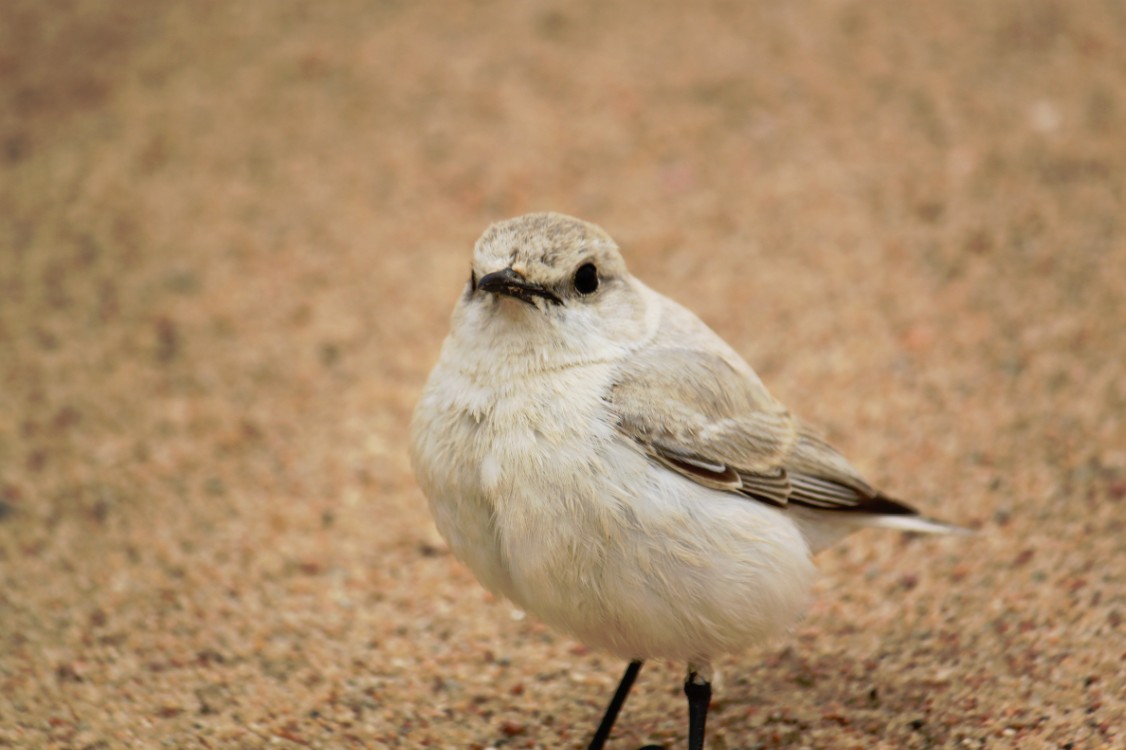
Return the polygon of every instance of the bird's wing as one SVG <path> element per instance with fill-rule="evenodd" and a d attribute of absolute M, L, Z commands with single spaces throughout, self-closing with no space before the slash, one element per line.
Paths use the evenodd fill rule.
<path fill-rule="evenodd" d="M 867 514 L 915 514 L 913 509 L 874 490 L 843 457 L 776 402 L 744 363 L 723 355 L 691 348 L 658 348 L 632 356 L 622 368 L 606 397 L 621 433 L 640 445 L 653 460 L 701 484 L 719 490 L 737 493 L 780 507 L 795 505 L 827 511 L 848 511 Z"/>

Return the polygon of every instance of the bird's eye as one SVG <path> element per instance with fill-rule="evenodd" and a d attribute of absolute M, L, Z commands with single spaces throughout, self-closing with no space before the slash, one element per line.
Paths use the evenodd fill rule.
<path fill-rule="evenodd" d="M 586 295 L 590 294 L 597 290 L 599 283 L 599 279 L 597 269 L 593 263 L 586 263 L 578 268 L 575 273 L 573 282 L 575 290 L 581 294 Z"/>

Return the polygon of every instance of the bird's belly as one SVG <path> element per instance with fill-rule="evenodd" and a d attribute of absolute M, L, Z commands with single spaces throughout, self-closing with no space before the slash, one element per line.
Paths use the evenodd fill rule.
<path fill-rule="evenodd" d="M 450 545 L 452 552 L 473 571 L 483 585 L 534 612 L 513 582 L 513 572 L 534 568 L 536 555 L 525 554 L 524 549 L 552 525 L 567 526 L 576 504 L 570 480 L 599 458 L 598 441 L 607 439 L 611 428 L 603 421 L 604 405 L 601 400 L 607 368 L 592 367 L 568 384 L 547 377 L 497 377 L 495 384 L 449 372 L 431 380 L 443 385 L 426 388 L 412 424 L 412 461 L 430 504 L 437 528 Z"/>
<path fill-rule="evenodd" d="M 653 463 L 607 421 L 598 388 L 574 388 L 563 398 L 547 398 L 528 386 L 524 402 L 488 395 L 477 400 L 495 405 L 487 414 L 474 414 L 471 390 L 456 388 L 422 407 L 421 429 L 413 449 L 437 525 L 456 556 L 469 567 L 481 583 L 556 628 L 589 645 L 629 658 L 661 657 L 701 662 L 719 654 L 740 650 L 787 631 L 802 615 L 813 576 L 808 547 L 794 523 L 782 512 L 748 499 L 708 489 Z"/>
<path fill-rule="evenodd" d="M 750 500 L 707 489 L 654 464 L 624 441 L 607 443 L 598 459 L 567 468 L 566 476 L 544 472 L 520 503 L 498 505 L 495 519 L 516 602 L 552 626 L 591 646 L 629 658 L 663 657 L 703 663 L 719 654 L 737 651 L 786 632 L 803 614 L 814 572 L 803 536 L 785 514 Z"/>

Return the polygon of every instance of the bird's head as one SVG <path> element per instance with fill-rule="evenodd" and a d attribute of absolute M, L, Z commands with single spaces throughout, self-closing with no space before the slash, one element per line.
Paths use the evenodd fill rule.
<path fill-rule="evenodd" d="M 630 275 L 617 244 L 604 230 L 593 224 L 557 213 L 534 213 L 499 222 L 489 227 L 475 245 L 469 281 L 455 313 L 455 328 L 468 327 L 473 336 L 488 336 L 502 344 L 509 339 L 522 344 L 521 348 L 567 356 L 580 353 L 590 356 L 604 356 L 606 347 L 627 345 L 643 336 L 648 327 L 643 296 L 636 281 Z"/>

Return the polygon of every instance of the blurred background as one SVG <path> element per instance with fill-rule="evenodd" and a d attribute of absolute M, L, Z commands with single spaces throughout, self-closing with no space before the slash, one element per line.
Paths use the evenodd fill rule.
<path fill-rule="evenodd" d="M 116 2 L 6 0 L 0 7 L 0 747 L 583 747 L 624 665 L 556 636 L 480 589 L 435 533 L 406 458 L 408 416 L 438 350 L 476 238 L 490 222 L 532 210 L 566 211 L 603 225 L 619 242 L 635 274 L 694 309 L 750 360 L 776 395 L 824 431 L 877 484 L 937 516 L 982 530 L 976 539 L 919 539 L 867 530 L 819 557 L 823 574 L 812 613 L 788 641 L 726 659 L 709 726 L 712 748 L 1101 747 L 1126 743 L 1126 533 L 1126 387 L 1123 383 L 1126 270 L 1126 5 L 1116 0 L 709 2 Z M 620 721 L 615 746 L 683 742 L 680 665 L 649 666 Z"/>

